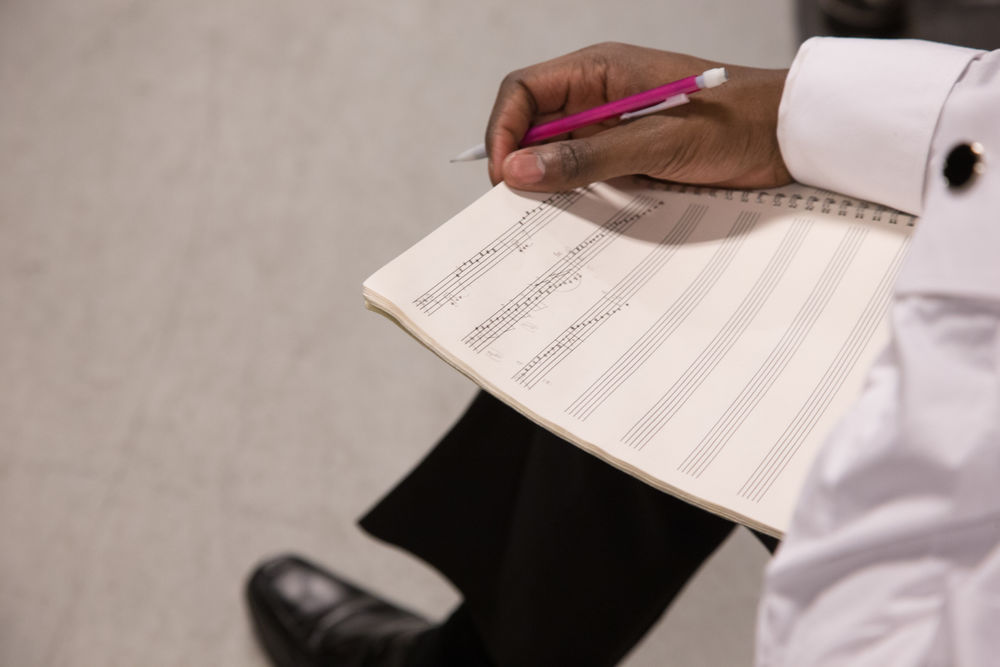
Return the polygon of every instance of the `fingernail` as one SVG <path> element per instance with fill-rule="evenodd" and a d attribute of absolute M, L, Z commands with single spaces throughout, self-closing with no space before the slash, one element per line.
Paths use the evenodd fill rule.
<path fill-rule="evenodd" d="M 505 180 L 509 180 L 514 183 L 533 184 L 540 182 L 545 177 L 545 165 L 540 155 L 533 152 L 521 152 L 512 154 L 507 160 L 504 169 Z"/>

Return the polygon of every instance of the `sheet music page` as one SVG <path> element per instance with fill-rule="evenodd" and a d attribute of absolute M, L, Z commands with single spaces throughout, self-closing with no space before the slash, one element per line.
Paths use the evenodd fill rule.
<path fill-rule="evenodd" d="M 366 299 L 483 387 L 562 436 L 649 483 L 716 512 L 775 535 L 785 531 L 805 471 L 818 446 L 859 390 L 868 367 L 887 337 L 884 315 L 914 220 L 907 215 L 831 193 L 795 185 L 769 191 L 733 191 L 675 186 L 635 178 L 549 195 L 516 192 L 500 185 L 370 278 L 364 288 Z"/>

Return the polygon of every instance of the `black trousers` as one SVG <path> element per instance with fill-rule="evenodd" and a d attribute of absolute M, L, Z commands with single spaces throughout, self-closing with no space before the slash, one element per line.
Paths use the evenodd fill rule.
<path fill-rule="evenodd" d="M 612 665 L 617 663 L 654 623 L 693 574 L 734 528 L 734 524 L 646 485 L 546 431 L 483 392 L 428 456 L 360 521 L 363 528 L 376 537 L 414 553 L 444 574 L 463 594 L 466 608 L 491 656 L 498 665 Z"/>

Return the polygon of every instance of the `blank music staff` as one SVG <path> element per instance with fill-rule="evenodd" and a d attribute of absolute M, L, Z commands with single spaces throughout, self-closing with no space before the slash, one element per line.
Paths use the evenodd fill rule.
<path fill-rule="evenodd" d="M 790 326 L 758 369 L 708 432 L 682 462 L 677 470 L 698 478 L 717 457 L 778 379 L 807 338 L 817 321 L 823 313 L 855 258 L 868 231 L 868 227 L 854 223 L 849 227 L 826 265 L 822 274 L 798 311 Z"/>
<path fill-rule="evenodd" d="M 641 218 L 663 205 L 663 201 L 646 195 L 637 195 L 592 233 L 580 242 L 485 320 L 474 328 L 461 339 L 473 351 L 480 353 L 501 337 L 556 290 L 581 279 L 581 269 L 610 245 L 620 235 L 625 232 Z"/>
<path fill-rule="evenodd" d="M 726 270 L 760 217 L 757 211 L 742 211 L 738 216 L 724 239 L 694 279 L 654 323 L 596 380 L 566 409 L 567 413 L 583 422 L 662 346 L 712 290 Z"/>
<path fill-rule="evenodd" d="M 812 224 L 810 219 L 796 219 L 786 233 L 765 268 L 733 314 L 669 390 L 622 436 L 622 443 L 641 450 L 685 404 L 742 336 L 772 294 L 800 248 Z"/>
<path fill-rule="evenodd" d="M 523 250 L 532 237 L 560 214 L 574 205 L 587 191 L 583 189 L 557 193 L 549 197 L 536 207 L 524 213 L 520 219 L 475 254 L 453 269 L 433 286 L 413 301 L 414 305 L 426 314 L 431 315 L 445 305 L 454 301 L 466 289 L 512 253 Z"/>
<path fill-rule="evenodd" d="M 670 260 L 696 227 L 708 209 L 704 204 L 691 204 L 654 247 L 633 269 L 585 312 L 559 334 L 513 376 L 513 380 L 530 389 L 534 386 L 614 315 L 628 305 L 628 301 L 654 277 Z"/>
<path fill-rule="evenodd" d="M 885 271 L 861 315 L 833 360 L 818 383 L 791 422 L 739 490 L 739 496 L 760 503 L 829 406 L 848 375 L 852 372 L 861 354 L 877 330 L 885 314 L 898 270 L 904 258 L 909 241 L 908 236 L 902 242 L 892 261 Z"/>

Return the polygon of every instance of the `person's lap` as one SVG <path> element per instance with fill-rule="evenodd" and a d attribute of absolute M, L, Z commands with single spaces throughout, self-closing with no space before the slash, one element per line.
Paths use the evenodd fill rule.
<path fill-rule="evenodd" d="M 426 458 L 360 521 L 363 528 L 376 537 L 404 548 L 432 565 L 456 585 L 482 639 L 498 664 L 614 664 L 639 640 L 704 561 L 732 531 L 734 524 L 654 489 L 542 429 L 491 396 L 482 393 Z"/>

